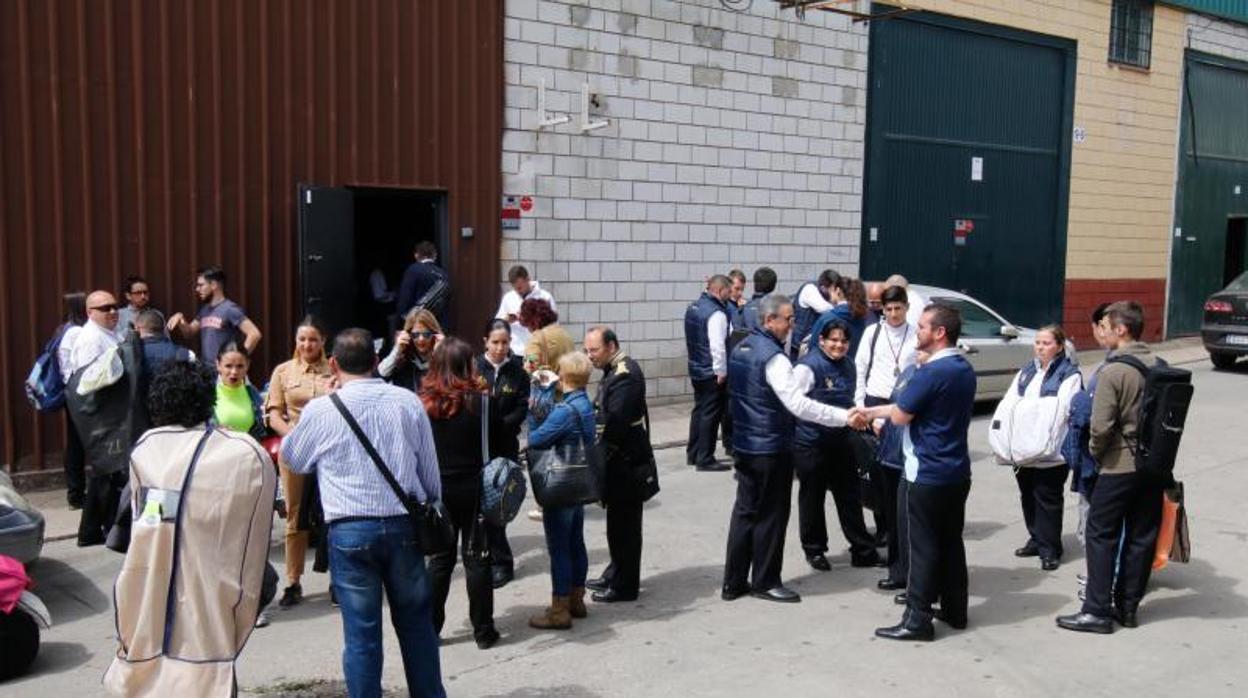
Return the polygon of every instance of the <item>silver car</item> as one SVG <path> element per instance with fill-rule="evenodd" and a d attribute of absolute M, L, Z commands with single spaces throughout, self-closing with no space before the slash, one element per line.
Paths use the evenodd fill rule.
<path fill-rule="evenodd" d="M 910 285 L 908 289 L 909 303 L 908 321 L 916 325 L 924 307 L 932 302 L 940 302 L 958 309 L 962 317 L 962 333 L 958 344 L 975 370 L 977 381 L 976 401 L 998 399 L 1008 390 L 1014 376 L 1027 361 L 1034 356 L 1035 330 L 1017 326 L 1009 322 L 998 313 L 976 299 L 956 291 L 921 285 Z M 1067 351 L 1076 359 L 1074 352 L 1068 344 Z"/>

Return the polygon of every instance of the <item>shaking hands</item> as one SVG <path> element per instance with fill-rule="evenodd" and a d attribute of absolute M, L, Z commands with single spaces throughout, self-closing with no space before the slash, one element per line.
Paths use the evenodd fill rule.
<path fill-rule="evenodd" d="M 868 428 L 871 420 L 868 409 L 855 406 L 848 411 L 847 424 L 850 428 L 857 430 L 864 430 Z"/>

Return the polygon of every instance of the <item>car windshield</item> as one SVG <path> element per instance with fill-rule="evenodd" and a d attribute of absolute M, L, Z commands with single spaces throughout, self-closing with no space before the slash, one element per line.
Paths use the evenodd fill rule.
<path fill-rule="evenodd" d="M 1227 286 L 1225 290 L 1232 292 L 1248 292 L 1248 272 L 1242 273 Z"/>
<path fill-rule="evenodd" d="M 991 338 L 1000 337 L 1000 331 L 1005 322 L 982 306 L 969 300 L 949 297 L 934 297 L 932 301 L 953 307 L 960 312 L 962 321 L 962 336 L 969 338 Z"/>

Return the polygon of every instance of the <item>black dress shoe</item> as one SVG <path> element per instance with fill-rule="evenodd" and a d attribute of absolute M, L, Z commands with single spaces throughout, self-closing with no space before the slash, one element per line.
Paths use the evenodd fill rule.
<path fill-rule="evenodd" d="M 886 562 L 882 556 L 881 557 L 877 551 L 873 550 L 870 553 L 859 556 L 853 556 L 851 559 L 851 566 L 858 568 L 867 568 L 874 567 L 878 568 L 886 566 Z"/>
<path fill-rule="evenodd" d="M 877 588 L 886 591 L 892 591 L 906 588 L 906 583 L 903 581 L 896 580 L 889 578 L 885 578 L 877 581 Z"/>
<path fill-rule="evenodd" d="M 632 602 L 638 600 L 638 593 L 625 593 L 609 588 L 604 590 L 595 592 L 590 596 L 594 602 L 601 603 Z"/>
<path fill-rule="evenodd" d="M 1137 628 L 1138 624 L 1137 615 L 1135 610 L 1128 610 L 1120 608 L 1115 608 L 1113 612 L 1113 618 L 1120 625 L 1125 628 Z"/>
<path fill-rule="evenodd" d="M 1060 566 L 1059 560 L 1055 558 L 1043 558 L 1041 561 L 1041 569 L 1045 571 L 1052 571 L 1057 570 Z"/>
<path fill-rule="evenodd" d="M 751 593 L 748 586 L 742 587 L 736 587 L 724 586 L 721 591 L 721 599 L 725 601 L 734 601 Z"/>
<path fill-rule="evenodd" d="M 77 547 L 83 548 L 84 547 L 90 547 L 104 544 L 106 540 L 102 537 L 98 538 L 79 538 L 76 542 Z"/>
<path fill-rule="evenodd" d="M 1039 556 L 1039 550 L 1034 541 L 1030 540 L 1023 546 L 1014 550 L 1014 556 L 1022 558 L 1031 557 L 1035 557 Z"/>
<path fill-rule="evenodd" d="M 930 621 L 924 623 L 913 619 L 908 614 L 898 625 L 876 629 L 874 635 L 886 639 L 905 641 L 932 642 L 935 638 L 934 627 Z"/>
<path fill-rule="evenodd" d="M 821 553 L 814 554 L 808 554 L 806 558 L 811 567 L 818 571 L 831 571 L 831 566 L 825 555 Z"/>
<path fill-rule="evenodd" d="M 505 586 L 514 579 L 514 570 L 504 567 L 495 567 L 491 569 L 492 588 L 499 589 Z"/>
<path fill-rule="evenodd" d="M 750 593 L 753 597 L 769 601 L 781 603 L 798 603 L 802 600 L 799 594 L 781 585 L 762 592 L 756 591 Z"/>
<path fill-rule="evenodd" d="M 1058 616 L 1056 620 L 1057 625 L 1064 629 L 1080 632 L 1086 632 L 1102 634 L 1109 634 L 1113 632 L 1114 628 L 1112 619 L 1087 613 L 1081 612 L 1074 614 Z"/>
<path fill-rule="evenodd" d="M 722 472 L 732 469 L 729 464 L 716 461 L 697 465 L 695 469 L 700 472 Z"/>
<path fill-rule="evenodd" d="M 966 628 L 969 623 L 965 615 L 957 618 L 952 618 L 942 609 L 936 609 L 934 613 L 934 617 L 955 629 L 962 630 Z"/>
<path fill-rule="evenodd" d="M 896 594 L 893 598 L 894 603 L 897 605 L 906 605 L 908 602 L 908 597 L 907 593 L 903 591 L 903 592 Z"/>
<path fill-rule="evenodd" d="M 608 589 L 610 585 L 610 581 L 605 576 L 586 580 L 584 587 L 593 591 L 604 591 Z"/>
<path fill-rule="evenodd" d="M 496 629 L 491 627 L 476 635 L 475 640 L 476 644 L 480 650 L 487 650 L 494 646 L 500 640 L 500 635 Z"/>

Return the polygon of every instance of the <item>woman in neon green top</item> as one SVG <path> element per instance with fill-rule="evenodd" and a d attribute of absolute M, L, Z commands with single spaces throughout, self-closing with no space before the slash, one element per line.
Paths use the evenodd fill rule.
<path fill-rule="evenodd" d="M 248 433 L 258 440 L 264 436 L 264 426 L 261 409 L 262 403 L 259 393 L 255 388 L 246 382 L 249 360 L 245 353 L 235 344 L 231 343 L 222 348 L 218 354 L 217 360 L 218 382 L 216 388 L 216 402 L 214 410 L 214 417 L 218 426 L 234 431 Z"/>

